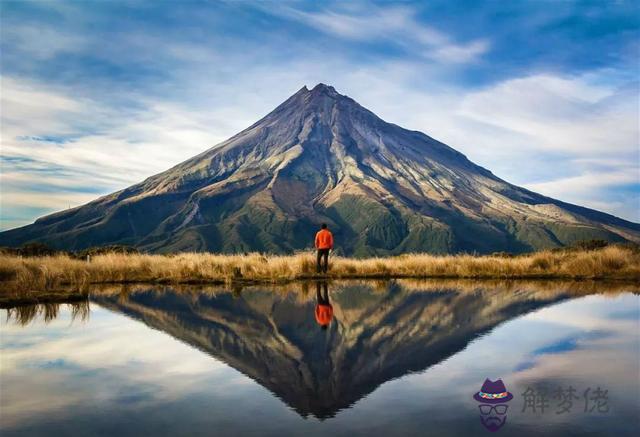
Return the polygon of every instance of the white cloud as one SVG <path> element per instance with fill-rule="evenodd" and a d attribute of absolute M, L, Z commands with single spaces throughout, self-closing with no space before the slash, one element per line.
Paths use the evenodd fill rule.
<path fill-rule="evenodd" d="M 424 56 L 433 58 L 443 62 L 456 63 L 465 63 L 472 62 L 488 51 L 490 47 L 490 43 L 486 40 L 477 40 L 465 45 L 446 44 L 433 51 L 427 51 Z"/>
<path fill-rule="evenodd" d="M 4 130 L 13 128 L 17 130 L 29 128 L 32 135 L 54 131 L 62 135 L 70 134 L 67 118 L 78 115 L 81 111 L 82 103 L 61 93 L 51 90 L 45 90 L 40 86 L 35 86 L 23 80 L 2 76 L 0 80 L 0 106 L 3 137 L 7 137 Z M 33 128 L 37 129 L 34 133 Z"/>
<path fill-rule="evenodd" d="M 639 137 L 637 96 L 599 85 L 592 85 L 580 77 L 570 78 L 546 75 L 535 75 L 522 78 L 508 80 L 484 90 L 466 95 L 458 112 L 459 114 L 490 125 L 503 126 L 524 135 L 535 139 L 537 147 L 544 148 L 556 152 L 560 151 L 579 154 L 586 152 L 609 156 L 612 151 L 628 152 L 637 146 Z"/>
<path fill-rule="evenodd" d="M 399 29 L 412 20 L 411 11 L 406 8 L 399 8 L 373 9 L 369 15 L 339 13 L 332 11 L 313 13 L 302 11 L 288 7 L 273 11 L 297 20 L 325 32 L 352 39 L 361 40 L 384 37 L 386 31 Z"/>
<path fill-rule="evenodd" d="M 47 192 L 43 193 L 28 191 L 17 191 L 3 192 L 2 197 L 3 209 L 6 205 L 14 207 L 28 207 L 37 206 L 40 208 L 46 208 L 55 211 L 62 209 L 65 204 L 69 207 L 73 207 L 87 203 L 95 199 L 97 195 L 90 193 L 79 193 L 67 192 L 63 189 L 56 193 Z"/>
<path fill-rule="evenodd" d="M 524 185 L 531 190 L 546 193 L 551 196 L 564 197 L 578 194 L 583 196 L 591 193 L 595 190 L 601 189 L 613 186 L 628 185 L 636 183 L 640 183 L 638 169 L 631 166 L 627 166 L 629 167 L 612 170 L 606 173 L 592 173 L 588 172 L 575 176 L 537 183 L 528 184 Z"/>
<path fill-rule="evenodd" d="M 408 50 L 413 54 L 444 63 L 468 63 L 477 60 L 490 49 L 491 45 L 487 39 L 475 40 L 463 43 L 456 42 L 448 35 L 434 28 L 420 23 L 415 16 L 415 9 L 405 6 L 354 8 L 353 5 L 342 11 L 326 10 L 318 12 L 308 12 L 290 7 L 278 7 L 272 8 L 269 4 L 269 12 L 303 23 L 325 33 L 356 41 L 384 40 L 392 42 Z"/>
<path fill-rule="evenodd" d="M 15 48 L 39 61 L 45 60 L 63 52 L 72 52 L 80 49 L 86 44 L 86 39 L 76 34 L 46 26 L 25 24 L 18 24 L 14 23 L 3 26 L 2 37 L 6 42 L 11 44 Z"/>
<path fill-rule="evenodd" d="M 0 140 L 2 161 L 0 179 L 1 204 L 4 216 L 17 207 L 32 206 L 53 211 L 79 205 L 97 197 L 96 192 L 104 194 L 124 188 L 147 177 L 162 171 L 216 144 L 225 138 L 211 131 L 208 114 L 188 110 L 175 103 L 152 101 L 142 102 L 144 110 L 132 111 L 119 110 L 86 98 L 77 98 L 39 83 L 3 77 L 1 86 L 0 107 L 2 107 Z M 25 217 L 24 225 L 36 217 Z M 8 226 L 3 219 L 2 227 Z M 52 141 L 41 141 L 50 137 Z M 18 223 L 12 219 L 11 225 Z"/>

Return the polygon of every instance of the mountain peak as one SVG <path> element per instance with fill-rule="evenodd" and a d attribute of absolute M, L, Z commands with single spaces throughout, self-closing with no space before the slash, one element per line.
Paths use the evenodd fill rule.
<path fill-rule="evenodd" d="M 323 83 L 318 83 L 311 91 L 312 94 L 324 94 L 333 97 L 337 97 L 342 95 L 338 93 L 333 86 L 327 85 Z"/>
<path fill-rule="evenodd" d="M 316 90 L 323 91 L 336 92 L 335 88 L 333 86 L 322 83 L 318 83 L 312 90 L 312 91 Z"/>
<path fill-rule="evenodd" d="M 283 108 L 292 106 L 298 110 L 299 110 L 301 105 L 305 106 L 310 104 L 314 105 L 316 112 L 321 107 L 326 108 L 326 104 L 342 99 L 353 100 L 337 92 L 334 87 L 323 83 L 319 83 L 310 89 L 305 85 L 273 111 L 277 113 Z"/>

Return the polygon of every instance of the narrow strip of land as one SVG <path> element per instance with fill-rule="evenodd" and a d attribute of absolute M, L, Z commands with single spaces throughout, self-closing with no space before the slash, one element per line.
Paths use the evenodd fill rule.
<path fill-rule="evenodd" d="M 37 257 L 0 256 L 0 277 L 3 293 L 16 293 L 34 291 L 54 291 L 58 289 L 85 291 L 91 284 L 126 283 L 135 282 L 189 284 L 199 283 L 222 284 L 277 283 L 316 278 L 341 279 L 434 278 L 521 279 L 598 279 L 640 281 L 640 252 L 637 248 L 621 246 L 609 246 L 604 248 L 591 250 L 542 251 L 518 256 L 494 255 L 490 256 L 409 254 L 392 257 L 360 259 L 333 257 L 330 261 L 330 269 L 327 275 L 316 275 L 315 257 L 310 253 L 287 256 L 267 256 L 259 254 L 237 255 L 225 255 L 202 253 L 184 253 L 172 255 L 154 255 L 111 253 L 95 256 L 90 261 L 75 259 L 65 255 Z"/>

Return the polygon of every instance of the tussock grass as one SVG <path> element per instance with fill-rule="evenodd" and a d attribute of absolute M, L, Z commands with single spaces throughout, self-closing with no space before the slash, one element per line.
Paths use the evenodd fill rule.
<path fill-rule="evenodd" d="M 63 286 L 85 291 L 90 284 L 142 282 L 191 283 L 282 282 L 315 277 L 315 256 L 310 253 L 287 256 L 266 256 L 259 254 L 237 255 L 224 255 L 197 253 L 183 253 L 169 256 L 157 255 L 111 253 L 96 256 L 89 262 L 62 255 L 31 258 L 4 255 L 0 256 L 0 277 L 4 291 L 54 290 Z M 601 249 L 574 251 L 545 251 L 513 257 L 496 255 L 492 256 L 409 254 L 385 258 L 354 259 L 331 257 L 328 278 L 474 278 L 495 279 L 552 278 L 579 279 L 623 279 L 640 281 L 640 251 L 621 246 L 609 246 Z"/>
<path fill-rule="evenodd" d="M 62 304 L 58 303 L 41 303 L 39 304 L 22 305 L 8 308 L 7 311 L 6 322 L 24 326 L 38 319 L 42 319 L 46 324 L 57 318 Z M 84 322 L 88 320 L 90 315 L 90 308 L 88 299 L 83 301 L 64 303 L 71 312 L 71 322 L 78 320 Z"/>

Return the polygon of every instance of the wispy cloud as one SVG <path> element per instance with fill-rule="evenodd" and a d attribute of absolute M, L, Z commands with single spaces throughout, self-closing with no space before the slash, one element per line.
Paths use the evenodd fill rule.
<path fill-rule="evenodd" d="M 380 7 L 368 5 L 361 7 L 351 6 L 342 11 L 328 10 L 309 12 L 287 6 L 275 7 L 269 6 L 270 12 L 302 23 L 322 32 L 339 37 L 362 42 L 369 42 L 379 40 L 390 42 L 404 49 L 411 55 L 430 59 L 445 63 L 460 63 L 473 62 L 489 50 L 491 45 L 488 38 L 479 39 L 463 42 L 456 42 L 450 35 L 422 23 L 416 17 L 416 9 L 406 6 L 394 6 Z"/>
<path fill-rule="evenodd" d="M 2 31 L 3 38 L 7 44 L 10 44 L 18 50 L 38 60 L 45 60 L 55 56 L 61 53 L 72 53 L 81 49 L 86 45 L 87 39 L 77 34 L 59 28 L 30 24 L 19 24 L 10 26 Z"/>
<path fill-rule="evenodd" d="M 591 84 L 582 77 L 567 78 L 556 75 L 535 75 L 505 81 L 481 91 L 469 93 L 462 102 L 460 113 L 483 123 L 505 127 L 535 139 L 537 145 L 554 151 L 563 151 L 580 153 L 587 152 L 610 156 L 612 151 L 630 152 L 636 149 L 639 135 L 637 99 L 638 83 L 628 84 L 623 88 L 617 89 L 606 86 Z"/>
<path fill-rule="evenodd" d="M 96 101 L 75 98 L 60 91 L 48 89 L 44 84 L 3 77 L 0 104 L 3 108 L 2 117 L 0 176 L 3 215 L 10 210 L 31 205 L 51 212 L 70 206 L 77 206 L 106 193 L 120 189 L 166 169 L 223 140 L 210 132 L 205 114 L 193 112 L 170 103 L 148 101 L 143 108 L 136 111 L 125 111 L 102 106 Z M 15 225 L 15 218 L 6 223 L 3 217 L 3 227 Z"/>
<path fill-rule="evenodd" d="M 568 177 L 544 182 L 527 184 L 527 187 L 533 190 L 549 193 L 560 198 L 575 195 L 579 195 L 584 196 L 593 193 L 593 190 L 604 189 L 615 186 L 638 184 L 639 180 L 638 168 L 633 165 L 616 167 L 608 172 L 602 172 L 594 173 L 586 172 L 577 176 Z"/>

